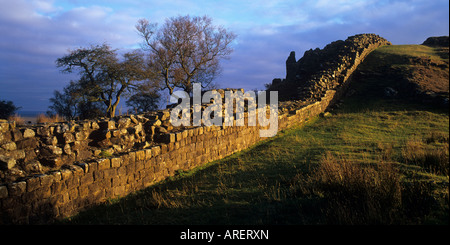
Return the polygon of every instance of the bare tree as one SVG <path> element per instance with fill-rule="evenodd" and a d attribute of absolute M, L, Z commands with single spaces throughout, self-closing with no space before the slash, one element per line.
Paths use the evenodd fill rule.
<path fill-rule="evenodd" d="M 63 67 L 62 72 L 72 73 L 75 69 L 79 71 L 80 77 L 78 84 L 82 91 L 89 99 L 89 101 L 100 101 L 104 103 L 106 107 L 106 116 L 114 118 L 117 105 L 119 104 L 121 97 L 125 92 L 133 90 L 139 84 L 149 77 L 145 63 L 144 57 L 142 52 L 136 51 L 125 53 L 121 62 L 117 57 L 116 50 L 111 49 L 110 45 L 104 44 L 92 46 L 88 48 L 80 48 L 72 51 L 68 54 L 56 60 L 57 67 Z"/>
<path fill-rule="evenodd" d="M 202 17 L 179 16 L 167 20 L 162 27 L 158 29 L 158 25 L 145 19 L 140 19 L 136 26 L 137 31 L 144 40 L 144 50 L 149 52 L 149 67 L 155 77 L 162 86 L 168 89 L 171 95 L 175 88 L 180 88 L 189 93 L 192 91 L 192 82 L 201 83 L 203 88 L 207 87 L 220 72 L 220 59 L 227 58 L 233 50 L 230 46 L 231 42 L 235 39 L 236 35 L 220 26 L 213 26 L 211 18 L 206 16 Z"/>

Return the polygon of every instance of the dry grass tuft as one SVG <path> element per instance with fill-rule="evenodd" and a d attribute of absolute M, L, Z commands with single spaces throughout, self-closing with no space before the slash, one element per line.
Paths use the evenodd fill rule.
<path fill-rule="evenodd" d="M 39 123 L 49 123 L 64 122 L 65 120 L 64 118 L 58 115 L 57 114 L 51 117 L 49 117 L 43 114 L 39 114 L 37 117 L 36 122 Z"/>
<path fill-rule="evenodd" d="M 434 147 L 429 147 L 423 142 L 431 142 L 442 141 L 446 139 L 439 136 L 437 137 L 432 135 L 424 140 L 415 138 L 408 140 L 402 150 L 402 157 L 404 162 L 408 164 L 415 165 L 423 167 L 427 171 L 437 174 L 448 176 L 449 170 L 449 146 L 448 142 L 439 145 Z"/>
<path fill-rule="evenodd" d="M 16 125 L 24 125 L 26 124 L 25 119 L 20 116 L 21 115 L 16 114 L 15 115 L 8 117 L 8 121 L 15 121 Z"/>
<path fill-rule="evenodd" d="M 382 162 L 373 167 L 368 166 L 364 167 L 359 164 L 350 162 L 344 158 L 338 158 L 329 153 L 327 153 L 320 162 L 320 166 L 311 176 L 312 183 L 316 184 L 318 191 L 323 193 L 327 200 L 328 205 L 323 211 L 327 218 L 328 222 L 339 224 L 389 224 L 395 222 L 393 218 L 401 206 L 401 193 L 400 176 L 392 164 Z"/>

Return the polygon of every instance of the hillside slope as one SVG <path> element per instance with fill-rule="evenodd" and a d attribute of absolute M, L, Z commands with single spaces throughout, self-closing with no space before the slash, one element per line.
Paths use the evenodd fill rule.
<path fill-rule="evenodd" d="M 378 80 L 378 85 L 374 92 L 384 96 L 399 97 L 411 99 L 418 101 L 432 103 L 439 106 L 448 106 L 449 98 L 449 51 L 448 47 L 433 47 L 422 45 L 392 45 L 381 47 L 372 52 L 354 73 L 353 76 L 355 83 L 364 83 L 365 80 Z"/>

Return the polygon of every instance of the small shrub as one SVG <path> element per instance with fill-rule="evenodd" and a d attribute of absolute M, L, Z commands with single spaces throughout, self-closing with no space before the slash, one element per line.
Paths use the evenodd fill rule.
<path fill-rule="evenodd" d="M 446 133 L 439 131 L 433 130 L 435 131 L 432 131 L 426 136 L 425 141 L 426 144 L 437 143 L 449 143 L 449 137 L 448 133 Z"/>
<path fill-rule="evenodd" d="M 111 152 L 106 150 L 102 150 L 99 154 L 98 156 L 102 158 L 108 158 L 112 156 L 112 153 Z"/>
<path fill-rule="evenodd" d="M 356 163 L 352 163 L 344 158 L 337 159 L 328 152 L 320 162 L 318 169 L 311 175 L 312 181 L 323 194 L 327 200 L 327 204 L 323 211 L 329 223 L 336 224 L 390 224 L 395 223 L 395 216 L 399 214 L 399 210 L 401 206 L 401 197 L 400 178 L 395 168 L 390 163 L 381 163 L 374 167 L 363 167 Z"/>
<path fill-rule="evenodd" d="M 390 143 L 384 143 L 378 142 L 377 146 L 379 151 L 380 151 L 380 156 L 382 161 L 391 161 L 392 159 L 393 149 L 393 145 Z"/>
<path fill-rule="evenodd" d="M 424 168 L 427 171 L 438 174 L 444 175 L 448 175 L 449 171 L 449 144 L 445 143 L 435 147 L 425 145 L 422 141 L 415 138 L 407 141 L 405 145 L 402 150 L 402 158 L 405 163 L 420 166 Z M 426 142 L 431 142 L 430 138 L 426 138 Z"/>
<path fill-rule="evenodd" d="M 62 117 L 57 114 L 50 117 L 47 116 L 43 114 L 39 114 L 37 117 L 36 122 L 39 123 L 50 123 L 63 122 L 65 121 L 63 117 Z"/>
<path fill-rule="evenodd" d="M 16 114 L 8 117 L 8 121 L 15 121 L 17 125 L 24 125 L 26 124 L 25 119 L 23 119 L 20 115 Z"/>
<path fill-rule="evenodd" d="M 410 182 L 406 182 L 402 184 L 402 196 L 403 212 L 406 217 L 410 217 L 410 222 L 414 223 L 418 223 L 418 219 L 423 217 L 429 214 L 435 203 L 435 199 L 432 195 L 433 191 L 432 186 L 429 182 L 414 180 Z"/>

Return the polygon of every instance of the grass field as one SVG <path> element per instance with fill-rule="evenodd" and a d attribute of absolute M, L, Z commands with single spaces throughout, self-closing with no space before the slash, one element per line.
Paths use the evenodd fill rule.
<path fill-rule="evenodd" d="M 219 225 L 234 224 L 244 225 L 279 224 L 448 224 L 449 218 L 448 170 L 449 152 L 449 108 L 440 109 L 408 99 L 383 97 L 382 93 L 385 86 L 395 83 L 395 79 L 386 79 L 382 76 L 371 76 L 367 74 L 381 72 L 369 58 L 358 71 L 367 75 L 355 79 L 352 94 L 328 114 L 315 118 L 304 125 L 280 132 L 277 136 L 222 160 L 213 162 L 189 172 L 180 172 L 174 177 L 124 198 L 110 201 L 62 222 L 64 224 L 174 224 L 178 225 L 213 224 Z M 397 56 L 412 52 L 413 47 L 392 47 L 383 49 L 371 56 L 382 56 L 393 53 Z M 421 56 L 423 50 L 414 50 Z"/>

